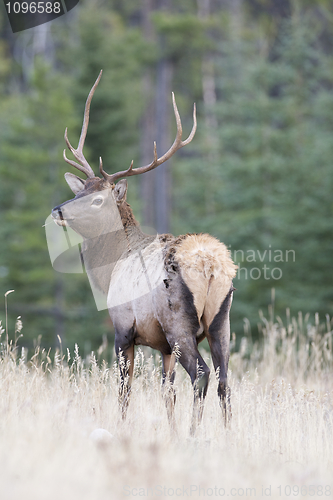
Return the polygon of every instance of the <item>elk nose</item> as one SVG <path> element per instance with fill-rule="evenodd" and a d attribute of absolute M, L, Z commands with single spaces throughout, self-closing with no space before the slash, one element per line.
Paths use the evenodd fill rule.
<path fill-rule="evenodd" d="M 59 207 L 55 207 L 55 209 L 54 207 L 51 213 L 52 218 L 55 219 L 60 219 L 61 217 L 61 209 Z"/>

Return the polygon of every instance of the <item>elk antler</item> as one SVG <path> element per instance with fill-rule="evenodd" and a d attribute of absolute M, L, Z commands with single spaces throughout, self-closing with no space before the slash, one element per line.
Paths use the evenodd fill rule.
<path fill-rule="evenodd" d="M 154 142 L 154 160 L 148 165 L 134 169 L 132 160 L 130 167 L 126 170 L 115 173 L 111 175 L 106 173 L 103 169 L 101 159 L 100 160 L 100 172 L 106 180 L 112 183 L 119 178 L 124 177 L 141 174 L 154 169 L 166 161 L 178 150 L 191 142 L 195 134 L 197 125 L 196 116 L 196 107 L 194 103 L 193 116 L 193 126 L 190 134 L 186 140 L 182 141 L 182 126 L 180 117 L 176 103 L 174 93 L 172 93 L 172 98 L 177 127 L 177 133 L 174 142 L 168 151 L 164 155 L 159 158 L 157 157 L 156 142 Z"/>
<path fill-rule="evenodd" d="M 95 82 L 89 93 L 85 106 L 84 116 L 82 128 L 78 146 L 75 150 L 70 143 L 67 136 L 67 128 L 66 128 L 64 137 L 67 145 L 69 149 L 77 160 L 81 163 L 79 164 L 74 161 L 70 160 L 66 157 L 66 150 L 64 150 L 63 155 L 66 162 L 83 172 L 89 178 L 96 177 L 91 167 L 85 158 L 83 154 L 83 148 L 85 141 L 86 136 L 89 122 L 89 118 L 90 106 L 93 95 L 102 75 L 102 70 L 101 70 L 98 77 Z"/>

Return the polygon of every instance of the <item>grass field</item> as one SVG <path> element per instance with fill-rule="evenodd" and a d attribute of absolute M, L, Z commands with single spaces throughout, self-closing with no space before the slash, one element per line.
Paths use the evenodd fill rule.
<path fill-rule="evenodd" d="M 333 371 L 332 326 L 327 318 L 326 325 L 320 325 L 317 316 L 311 326 L 307 317 L 273 321 L 273 312 L 270 319 L 262 318 L 262 343 L 252 345 L 248 336 L 241 341 L 240 351 L 231 354 L 229 379 L 232 393 L 232 423 L 228 429 L 224 428 L 217 397 L 215 377 L 211 377 L 202 423 L 194 438 L 189 436 L 192 401 L 192 390 L 189 378 L 181 367 L 177 366 L 176 382 L 177 400 L 176 409 L 177 437 L 171 434 L 161 391 L 160 358 L 149 351 L 137 350 L 135 362 L 135 375 L 127 421 L 121 422 L 117 406 L 118 372 L 116 364 L 97 363 L 94 353 L 86 360 L 81 359 L 78 348 L 72 353 L 59 351 L 53 357 L 38 347 L 32 356 L 6 344 L 4 331 L 0 369 L 0 498 L 4 500 L 63 499 L 180 498 L 258 497 L 283 498 L 329 498 L 333 496 Z M 205 355 L 211 365 L 209 353 Z"/>

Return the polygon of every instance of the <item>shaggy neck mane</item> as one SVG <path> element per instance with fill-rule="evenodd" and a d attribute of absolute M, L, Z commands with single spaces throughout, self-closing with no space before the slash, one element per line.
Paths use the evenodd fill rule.
<path fill-rule="evenodd" d="M 125 200 L 118 205 L 118 207 L 124 229 L 124 233 L 126 237 L 127 245 L 127 252 L 134 252 L 139 250 L 150 244 L 154 240 L 154 236 L 148 235 L 142 232 L 140 225 L 136 219 L 130 206 Z"/>
<path fill-rule="evenodd" d="M 123 226 L 126 229 L 132 226 L 138 227 L 139 225 L 135 218 L 132 210 L 129 204 L 125 201 L 122 201 L 118 206 L 119 211 Z"/>

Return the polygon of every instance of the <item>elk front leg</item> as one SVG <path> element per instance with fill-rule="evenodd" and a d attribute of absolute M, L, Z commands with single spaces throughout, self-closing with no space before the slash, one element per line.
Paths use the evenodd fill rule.
<path fill-rule="evenodd" d="M 174 370 L 176 359 L 174 354 L 162 354 L 162 387 L 163 395 L 165 402 L 167 410 L 168 418 L 172 428 L 175 430 L 175 426 L 174 407 L 176 399 L 176 396 L 174 388 L 175 371 Z"/>
<path fill-rule="evenodd" d="M 215 370 L 219 372 L 218 389 L 218 394 L 223 415 L 225 426 L 231 420 L 230 389 L 227 382 L 227 377 L 230 348 L 230 325 L 229 312 L 231 304 L 232 292 L 230 292 L 225 299 L 219 311 L 207 331 L 207 338 L 210 346 L 213 363 Z"/>
<path fill-rule="evenodd" d="M 123 419 L 127 418 L 126 417 L 129 401 L 131 389 L 131 384 L 133 376 L 134 358 L 134 344 L 122 350 L 116 343 L 116 351 L 118 359 L 120 374 L 119 399 L 119 406 L 121 413 Z"/>

